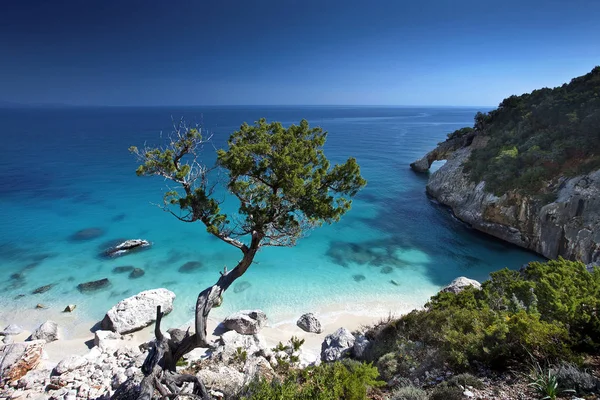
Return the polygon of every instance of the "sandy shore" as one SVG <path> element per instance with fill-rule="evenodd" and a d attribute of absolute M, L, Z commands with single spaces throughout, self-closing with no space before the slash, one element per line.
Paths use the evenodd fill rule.
<path fill-rule="evenodd" d="M 305 332 L 296 326 L 296 321 L 300 315 L 293 315 L 271 322 L 259 332 L 265 339 L 269 347 L 274 347 L 279 342 L 286 343 L 293 335 L 304 340 L 303 352 L 309 358 L 318 358 L 320 354 L 321 344 L 327 335 L 342 327 L 354 331 L 375 323 L 390 316 L 397 317 L 410 311 L 409 307 L 391 303 L 374 302 L 363 306 L 357 311 L 349 311 L 347 305 L 333 305 L 312 311 L 323 326 L 323 332 L 319 334 Z M 3 327 L 11 323 L 19 325 L 26 329 L 23 333 L 13 337 L 15 342 L 27 339 L 33 330 L 46 320 L 52 320 L 58 323 L 59 329 L 59 340 L 49 343 L 44 347 L 48 358 L 44 361 L 47 367 L 52 367 L 61 360 L 70 355 L 82 355 L 88 352 L 93 345 L 94 331 L 97 327 L 97 321 L 85 320 L 77 316 L 77 310 L 72 313 L 65 313 L 49 309 L 42 310 L 20 310 L 3 314 L 0 324 Z M 154 324 L 144 329 L 126 336 L 128 345 L 146 343 L 154 337 Z M 208 331 L 214 341 L 219 338 L 213 334 L 223 318 L 211 316 L 208 322 Z M 162 323 L 164 332 L 171 327 L 167 316 Z"/>

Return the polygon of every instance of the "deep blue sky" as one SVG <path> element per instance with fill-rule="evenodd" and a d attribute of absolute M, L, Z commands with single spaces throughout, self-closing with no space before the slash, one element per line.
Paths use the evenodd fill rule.
<path fill-rule="evenodd" d="M 113 1 L 109 0 L 45 1 L 3 0 L 0 11 L 0 101 L 28 103 L 63 103 L 77 105 L 208 105 L 235 104 L 467 105 L 497 105 L 504 97 L 546 86 L 556 86 L 587 72 L 600 63 L 600 0 L 504 0 L 500 1 L 422 0 L 318 0 Z"/>

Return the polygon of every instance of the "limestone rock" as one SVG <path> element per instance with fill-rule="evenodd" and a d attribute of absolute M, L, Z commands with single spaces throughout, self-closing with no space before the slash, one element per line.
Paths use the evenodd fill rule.
<path fill-rule="evenodd" d="M 365 336 L 361 335 L 355 340 L 353 347 L 353 356 L 358 359 L 364 359 L 366 349 L 367 349 L 370 343 L 370 342 Z"/>
<path fill-rule="evenodd" d="M 115 332 L 103 330 L 99 330 L 95 332 L 94 345 L 102 351 L 105 352 L 114 352 L 120 347 L 120 343 L 123 337 Z"/>
<path fill-rule="evenodd" d="M 322 328 L 320 323 L 318 319 L 311 313 L 306 313 L 299 318 L 297 322 L 297 326 L 307 332 L 318 333 L 322 333 Z"/>
<path fill-rule="evenodd" d="M 58 339 L 58 326 L 56 322 L 48 320 L 38 327 L 31 335 L 28 340 L 44 340 L 48 343 L 54 341 Z"/>
<path fill-rule="evenodd" d="M 459 293 L 468 287 L 471 286 L 478 290 L 481 290 L 481 285 L 478 281 L 464 277 L 459 277 L 455 279 L 449 284 L 445 287 L 441 289 L 441 292 L 450 292 L 455 294 Z"/>
<path fill-rule="evenodd" d="M 351 332 L 344 328 L 340 328 L 332 334 L 327 335 L 321 346 L 321 360 L 327 362 L 336 361 L 351 352 L 355 342 L 355 338 L 351 333 Z"/>
<path fill-rule="evenodd" d="M 76 355 L 72 355 L 60 361 L 57 365 L 54 370 L 59 375 L 72 371 L 76 370 L 85 366 L 88 364 L 88 360 L 81 356 Z"/>
<path fill-rule="evenodd" d="M 23 328 L 21 326 L 14 324 L 9 324 L 1 333 L 0 331 L 0 335 L 6 335 L 4 336 L 13 335 L 17 335 L 23 332 Z"/>
<path fill-rule="evenodd" d="M 221 365 L 219 366 L 214 366 L 211 368 L 204 368 L 199 371 L 197 375 L 202 381 L 208 389 L 215 390 L 222 392 L 226 395 L 226 398 L 234 398 L 240 391 L 245 383 L 244 374 L 231 367 Z"/>
<path fill-rule="evenodd" d="M 117 245 L 106 250 L 104 254 L 109 257 L 115 257 L 124 255 L 136 250 L 150 246 L 150 242 L 146 240 L 140 239 L 130 239 L 118 244 Z"/>
<path fill-rule="evenodd" d="M 49 378 L 51 374 L 51 370 L 41 369 L 36 369 L 30 371 L 21 378 L 18 383 L 17 387 L 23 389 L 27 390 L 32 389 L 35 387 L 45 387 L 44 382 Z"/>
<path fill-rule="evenodd" d="M 64 312 L 73 312 L 75 310 L 76 306 L 77 305 L 72 304 L 68 304 L 70 305 L 67 305 L 63 311 Z"/>
<path fill-rule="evenodd" d="M 272 379 L 276 375 L 270 363 L 263 357 L 253 357 L 247 360 L 244 366 L 244 370 L 243 370 L 246 380 L 246 384 L 251 382 L 255 378 L 259 377 L 264 378 L 268 380 Z"/>
<path fill-rule="evenodd" d="M 258 333 L 267 322 L 266 314 L 260 310 L 243 310 L 228 316 L 223 322 L 224 326 L 228 329 L 236 331 L 238 333 L 246 335 L 252 335 Z"/>
<path fill-rule="evenodd" d="M 257 334 L 253 335 L 243 335 L 233 331 L 228 331 L 221 336 L 220 340 L 220 344 L 214 352 L 214 356 L 220 357 L 222 361 L 227 362 L 234 357 L 238 350 L 236 349 L 240 348 L 246 351 L 248 358 L 250 358 L 259 353 L 263 352 L 267 349 L 267 345 L 263 337 Z"/>
<path fill-rule="evenodd" d="M 42 358 L 43 348 L 46 341 L 40 340 L 28 342 L 21 342 L 5 345 L 0 348 L 0 385 L 10 382 L 18 380 L 27 374 L 27 372 L 33 369 L 38 365 Z"/>
<path fill-rule="evenodd" d="M 156 319 L 156 312 L 157 306 L 161 305 L 161 311 L 167 314 L 171 312 L 173 308 L 174 293 L 164 288 L 150 290 L 144 291 L 136 295 L 123 300 L 109 310 L 102 321 L 101 326 L 103 330 L 111 330 L 120 334 L 130 333 L 141 329 L 153 323 Z"/>

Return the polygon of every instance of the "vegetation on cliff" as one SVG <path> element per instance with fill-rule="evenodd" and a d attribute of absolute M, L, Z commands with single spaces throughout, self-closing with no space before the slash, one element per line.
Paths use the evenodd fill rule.
<path fill-rule="evenodd" d="M 544 186 L 558 176 L 572 176 L 588 172 L 600 168 L 600 67 L 596 67 L 588 74 L 575 78 L 569 83 L 552 89 L 544 88 L 519 96 L 511 96 L 503 100 L 497 109 L 486 113 L 478 113 L 475 118 L 474 130 L 490 139 L 486 146 L 474 149 L 469 159 L 465 164 L 465 170 L 474 182 L 485 181 L 487 190 L 498 195 L 503 194 L 510 190 L 518 190 L 526 194 L 543 193 Z M 464 128 L 450 134 L 451 138 L 465 134 Z"/>

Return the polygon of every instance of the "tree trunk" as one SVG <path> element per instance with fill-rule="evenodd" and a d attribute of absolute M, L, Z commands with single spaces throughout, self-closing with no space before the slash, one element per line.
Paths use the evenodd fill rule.
<path fill-rule="evenodd" d="M 198 347 L 210 347 L 214 345 L 207 340 L 207 322 L 208 316 L 213 307 L 221 304 L 223 294 L 235 280 L 243 275 L 252 263 L 260 244 L 262 237 L 259 233 L 253 232 L 250 247 L 242 248 L 244 255 L 233 270 L 222 272 L 218 281 L 212 286 L 205 289 L 199 294 L 196 305 L 195 322 L 195 333 L 190 335 L 188 331 L 183 338 L 173 337 L 167 340 L 162 333 L 160 327 L 163 314 L 159 305 L 157 309 L 157 317 L 155 327 L 155 334 L 156 338 L 142 367 L 144 377 L 138 389 L 128 381 L 116 390 L 112 398 L 116 400 L 134 399 L 141 400 L 150 400 L 155 397 L 153 392 L 158 391 L 161 398 L 186 398 L 209 399 L 208 393 L 202 382 L 195 376 L 176 373 L 176 364 L 183 356 Z M 192 382 L 194 386 L 193 394 L 178 394 L 184 382 Z"/>

